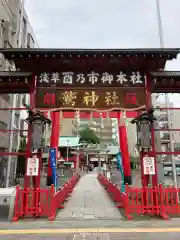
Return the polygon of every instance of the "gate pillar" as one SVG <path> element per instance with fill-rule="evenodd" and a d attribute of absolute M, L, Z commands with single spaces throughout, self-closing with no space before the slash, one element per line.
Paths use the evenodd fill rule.
<path fill-rule="evenodd" d="M 118 127 L 119 133 L 120 151 L 122 154 L 122 162 L 124 174 L 124 184 L 132 185 L 131 167 L 130 160 L 129 152 L 128 148 L 128 144 L 127 133 L 125 123 L 119 112 L 118 119 L 119 124 Z"/>
<path fill-rule="evenodd" d="M 58 155 L 58 147 L 59 143 L 60 129 L 60 112 L 57 112 L 53 111 L 52 113 L 51 111 L 52 126 L 50 142 L 50 148 L 55 148 L 56 150 L 56 158 Z M 50 158 L 48 158 L 48 164 L 47 181 L 47 186 L 51 186 L 53 183 L 52 174 L 52 170 L 50 160 Z"/>

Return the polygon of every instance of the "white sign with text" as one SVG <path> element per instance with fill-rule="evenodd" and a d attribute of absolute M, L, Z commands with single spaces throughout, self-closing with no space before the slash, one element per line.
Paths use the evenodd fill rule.
<path fill-rule="evenodd" d="M 143 156 L 143 165 L 144 175 L 155 175 L 155 162 L 154 157 L 145 156 L 144 158 Z"/>
<path fill-rule="evenodd" d="M 27 167 L 27 176 L 38 176 L 39 164 L 39 158 L 35 157 L 31 158 L 28 158 Z"/>

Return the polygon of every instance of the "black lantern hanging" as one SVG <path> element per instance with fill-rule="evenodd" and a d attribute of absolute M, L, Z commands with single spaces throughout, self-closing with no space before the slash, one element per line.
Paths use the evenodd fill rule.
<path fill-rule="evenodd" d="M 139 151 L 146 151 L 146 152 L 150 150 L 152 145 L 151 136 L 151 125 L 156 119 L 153 115 L 153 110 L 149 110 L 149 111 L 142 114 L 136 118 L 131 121 L 132 124 L 136 123 L 137 133 L 137 146 Z"/>
<path fill-rule="evenodd" d="M 31 149 L 36 150 L 40 149 L 40 148 L 44 147 L 43 134 L 44 134 L 45 126 L 46 124 L 50 125 L 51 124 L 51 120 L 45 117 L 40 112 L 36 111 L 28 110 L 29 115 L 26 121 L 31 124 L 32 128 L 31 143 Z"/>

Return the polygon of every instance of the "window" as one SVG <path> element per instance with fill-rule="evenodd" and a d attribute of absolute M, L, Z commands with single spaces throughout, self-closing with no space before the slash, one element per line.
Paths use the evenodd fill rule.
<path fill-rule="evenodd" d="M 13 132 L 13 143 L 14 147 L 17 147 L 18 141 L 18 132 Z M 15 128 L 14 130 L 16 130 Z M 14 150 L 15 150 L 15 149 L 14 148 Z"/>
<path fill-rule="evenodd" d="M 17 130 L 19 126 L 19 122 L 20 116 L 19 115 L 15 114 L 15 118 L 14 125 Z"/>
<path fill-rule="evenodd" d="M 23 47 L 26 41 L 27 25 L 27 23 L 25 18 L 23 18 L 23 25 L 22 30 L 23 28 L 22 33 L 22 45 Z"/>
<path fill-rule="evenodd" d="M 7 124 L 1 121 L 0 122 L 0 129 L 2 130 L 6 130 L 7 128 Z"/>
<path fill-rule="evenodd" d="M 12 47 L 9 42 L 5 41 L 4 42 L 4 48 L 12 48 Z"/>
<path fill-rule="evenodd" d="M 5 28 L 3 24 L 1 24 L 0 29 L 0 38 L 4 38 Z"/>
<path fill-rule="evenodd" d="M 10 94 L 1 94 L 1 97 L 6 101 L 10 101 Z"/>
<path fill-rule="evenodd" d="M 31 34 L 29 33 L 28 32 L 27 39 L 27 48 L 34 48 L 35 43 L 33 38 Z"/>
<path fill-rule="evenodd" d="M 21 96 L 22 95 L 18 94 L 16 96 L 16 106 L 17 108 L 21 107 Z"/>

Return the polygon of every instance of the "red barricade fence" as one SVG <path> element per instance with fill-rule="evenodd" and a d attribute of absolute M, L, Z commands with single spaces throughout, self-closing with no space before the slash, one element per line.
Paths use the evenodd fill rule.
<path fill-rule="evenodd" d="M 47 189 L 35 189 L 31 188 L 25 189 L 21 189 L 18 185 L 16 188 L 16 195 L 14 209 L 14 216 L 13 221 L 17 221 L 19 218 L 26 217 L 50 217 L 51 213 L 51 203 L 53 198 L 54 192 L 54 186 L 51 187 Z"/>
<path fill-rule="evenodd" d="M 77 174 L 73 176 L 59 189 L 59 191 L 55 193 L 53 200 L 54 201 L 53 203 L 54 208 L 53 210 L 55 215 L 58 209 L 60 209 L 64 208 L 64 205 L 63 204 L 68 197 L 69 197 L 77 183 L 79 181 L 80 175 Z"/>
<path fill-rule="evenodd" d="M 49 188 L 45 189 L 36 189 L 32 188 L 26 189 L 21 189 L 18 185 L 16 188 L 16 195 L 14 207 L 14 214 L 13 221 L 17 221 L 18 219 L 23 217 L 26 218 L 30 217 L 28 218 L 46 217 L 50 220 L 54 220 L 56 216 L 56 212 L 59 208 L 63 208 L 63 204 L 66 199 L 67 199 L 80 178 L 81 177 L 77 174 L 73 176 L 55 193 L 54 185 Z"/>
<path fill-rule="evenodd" d="M 99 175 L 98 178 L 99 182 L 104 186 L 107 191 L 111 196 L 111 197 L 116 204 L 117 204 L 116 207 L 121 208 L 123 208 L 125 205 L 125 200 L 124 193 L 121 193 L 119 188 L 105 177 L 104 175 Z"/>
<path fill-rule="evenodd" d="M 99 175 L 98 179 L 100 182 L 111 196 L 113 200 L 117 203 L 117 207 L 124 207 L 125 211 L 125 215 L 128 219 L 132 219 L 136 215 L 148 214 L 156 216 L 160 216 L 167 220 L 171 216 L 180 216 L 180 201 L 179 203 L 180 195 L 180 188 L 170 187 L 166 187 L 161 184 L 158 185 L 158 187 L 136 188 L 131 187 L 127 185 L 124 193 L 122 193 L 118 187 L 110 181 L 103 175 Z"/>

